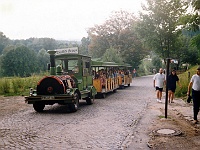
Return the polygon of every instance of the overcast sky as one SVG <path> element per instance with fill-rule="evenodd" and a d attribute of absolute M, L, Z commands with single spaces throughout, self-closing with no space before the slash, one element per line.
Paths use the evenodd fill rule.
<path fill-rule="evenodd" d="M 112 11 L 124 10 L 129 12 L 136 13 L 141 9 L 141 2 L 145 0 L 0 0 L 0 31 L 4 33 L 8 38 L 13 39 L 27 39 L 31 37 L 41 38 L 46 37 L 53 38 L 57 40 L 81 40 L 82 37 L 87 37 L 86 28 L 92 27 L 96 24 L 100 25 L 100 24 L 104 23 L 106 19 L 108 19 Z"/>

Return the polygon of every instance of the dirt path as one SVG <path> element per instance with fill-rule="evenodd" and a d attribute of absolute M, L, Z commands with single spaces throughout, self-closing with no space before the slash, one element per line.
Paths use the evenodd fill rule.
<path fill-rule="evenodd" d="M 136 129 L 135 136 L 136 137 L 127 149 L 130 150 L 140 150 L 147 149 L 164 150 L 162 149 L 171 150 L 199 150 L 200 144 L 200 125 L 198 124 L 196 125 L 192 123 L 192 104 L 188 104 L 184 102 L 184 101 L 180 99 L 177 99 L 174 101 L 175 103 L 168 104 L 167 119 L 165 117 L 165 105 L 163 100 L 163 103 L 153 103 L 155 102 L 149 103 L 149 104 L 147 112 L 140 122 Z M 168 129 L 179 132 L 180 130 L 181 134 L 179 135 L 173 136 L 173 134 L 159 134 L 157 131 L 160 129 Z M 145 148 L 145 144 L 149 145 L 147 146 L 150 148 Z M 163 99 L 165 98 L 163 95 Z M 148 140 L 146 144 L 145 142 Z M 149 139 L 146 138 L 148 137 Z"/>
<path fill-rule="evenodd" d="M 2 120 L 2 118 L 8 115 L 14 114 L 16 112 L 26 109 L 30 108 L 31 106 L 26 104 L 24 100 L 25 100 L 23 96 L 14 96 L 8 97 L 0 96 L 0 120 Z"/>
<path fill-rule="evenodd" d="M 165 117 L 163 116 L 158 117 L 154 124 L 151 128 L 151 131 L 154 131 L 158 129 L 171 129 L 175 131 L 179 131 L 183 132 L 180 135 L 172 136 L 170 134 L 164 135 L 166 134 L 157 134 L 157 131 L 155 134 L 152 132 L 149 134 L 151 138 L 148 144 L 152 149 L 156 149 L 160 150 L 164 149 L 177 150 L 186 150 L 190 149 L 191 150 L 195 150 L 199 149 L 200 143 L 200 132 L 199 127 L 195 125 L 189 120 L 185 119 L 185 116 L 181 114 L 179 110 L 180 108 L 184 109 L 184 107 L 175 105 L 169 109 L 168 114 L 168 118 L 166 119 L 160 117 Z M 164 109 L 160 109 L 161 113 L 161 114 L 165 114 Z M 180 107 L 177 110 L 176 107 Z M 188 108 L 184 110 L 188 111 Z"/>

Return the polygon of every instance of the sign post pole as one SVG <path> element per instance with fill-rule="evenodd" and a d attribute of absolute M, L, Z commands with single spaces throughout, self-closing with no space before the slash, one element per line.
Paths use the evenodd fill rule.
<path fill-rule="evenodd" d="M 167 63 L 166 70 L 167 68 L 166 73 L 166 91 L 165 104 L 165 118 L 167 118 L 167 114 L 168 104 L 168 82 L 169 68 L 169 64 L 171 59 L 169 58 L 167 58 Z"/>

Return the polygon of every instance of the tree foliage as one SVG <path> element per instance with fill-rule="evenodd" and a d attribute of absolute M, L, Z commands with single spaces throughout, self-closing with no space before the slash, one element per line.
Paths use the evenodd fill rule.
<path fill-rule="evenodd" d="M 191 45 L 195 47 L 196 46 L 199 50 L 200 53 L 200 34 L 199 34 L 195 36 L 191 39 Z"/>
<path fill-rule="evenodd" d="M 34 50 L 37 52 L 38 52 L 42 49 L 48 50 L 52 50 L 56 48 L 57 47 L 57 43 L 55 39 L 49 38 L 28 38 L 30 39 L 22 40 L 13 40 L 12 44 L 14 45 L 21 44 L 19 45 L 24 45 L 29 48 L 29 49 Z"/>
<path fill-rule="evenodd" d="M 146 54 L 145 48 L 144 50 L 141 42 L 135 33 L 133 26 L 136 24 L 137 20 L 134 14 L 126 12 L 127 11 L 116 11 L 118 12 L 113 12 L 113 13 L 109 19 L 105 21 L 106 22 L 101 25 L 96 25 L 93 27 L 88 29 L 88 34 L 90 41 L 89 48 L 89 52 L 92 56 L 96 58 L 101 57 L 105 54 L 106 55 L 108 55 L 109 51 L 115 49 L 117 53 L 115 53 L 120 55 L 123 60 L 123 61 L 131 64 L 135 67 L 138 67 L 137 66 L 140 61 Z"/>
<path fill-rule="evenodd" d="M 185 28 L 187 30 L 195 32 L 199 30 L 200 21 L 200 17 L 197 11 L 195 14 L 187 14 L 180 18 L 180 20 L 179 24 L 183 26 L 183 28 Z"/>
<path fill-rule="evenodd" d="M 0 54 L 1 54 L 4 48 L 8 45 L 10 41 L 9 42 L 9 38 L 6 37 L 3 33 L 4 32 L 0 32 Z"/>
<path fill-rule="evenodd" d="M 102 58 L 103 61 L 110 62 L 123 63 L 123 60 L 120 55 L 119 55 L 117 50 L 113 48 L 108 48 L 110 49 L 107 49 Z"/>
<path fill-rule="evenodd" d="M 181 31 L 178 27 L 179 18 L 186 12 L 187 4 L 188 3 L 181 1 L 183 0 L 145 0 L 147 1 L 147 5 L 143 5 L 143 9 L 145 12 L 140 14 L 141 20 L 138 25 L 137 28 L 139 34 L 141 38 L 143 38 L 146 44 L 156 52 L 159 56 L 163 58 L 170 57 L 173 55 L 173 57 L 177 58 L 178 57 L 177 53 L 179 48 L 176 42 L 178 37 L 181 33 Z"/>
<path fill-rule="evenodd" d="M 200 0 L 192 0 L 192 5 L 194 9 L 194 11 L 199 11 L 200 9 Z"/>
<path fill-rule="evenodd" d="M 36 54 L 35 52 L 30 50 L 26 47 L 25 46 L 21 46 L 14 49 L 13 49 L 9 51 L 2 56 L 2 65 L 3 74 L 6 76 L 20 76 L 22 77 L 31 75 L 31 73 L 36 72 L 38 65 L 37 65 L 38 63 L 36 58 Z"/>
<path fill-rule="evenodd" d="M 37 73 L 41 71 L 45 71 L 47 68 L 47 63 L 49 63 L 49 55 L 46 50 L 52 50 L 61 48 L 74 47 L 78 47 L 80 43 L 80 42 L 75 41 L 57 40 L 50 38 L 33 38 L 17 40 L 11 40 L 4 35 L 3 32 L 0 32 L 0 76 L 10 76 L 14 75 L 19 76 L 27 76 L 33 73 Z M 86 40 L 86 45 L 82 47 L 83 51 L 87 51 L 83 48 L 87 47 L 87 38 Z M 17 70 L 15 66 L 17 66 Z"/>
<path fill-rule="evenodd" d="M 200 21 L 200 0 L 191 0 L 190 5 L 190 9 L 192 9 L 192 11 L 190 11 L 180 19 L 180 24 L 183 25 L 184 28 L 188 30 L 196 32 L 197 31 L 199 31 Z"/>
<path fill-rule="evenodd" d="M 89 55 L 88 48 L 88 47 L 90 43 L 90 42 L 89 38 L 83 37 L 81 40 L 81 45 L 79 46 L 79 50 L 80 54 L 87 55 Z"/>
<path fill-rule="evenodd" d="M 200 29 L 199 31 L 200 23 L 200 0 L 191 0 L 190 6 L 191 4 L 192 11 L 191 11 L 182 17 L 181 18 L 179 24 L 183 26 L 184 30 L 183 29 L 183 34 L 187 37 L 184 37 L 188 40 L 189 46 L 185 50 L 183 53 L 183 60 L 189 63 L 194 64 L 200 63 L 200 58 L 199 60 L 200 54 Z"/>
<path fill-rule="evenodd" d="M 39 63 L 39 67 L 38 65 L 40 71 L 46 71 L 47 69 L 47 65 L 50 61 L 50 59 L 49 55 L 45 49 L 41 49 L 38 53 L 37 55 L 37 59 Z"/>

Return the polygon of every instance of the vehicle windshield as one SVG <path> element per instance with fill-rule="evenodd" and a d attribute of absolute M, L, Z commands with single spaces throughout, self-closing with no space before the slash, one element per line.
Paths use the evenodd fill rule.
<path fill-rule="evenodd" d="M 67 59 L 63 60 L 56 60 L 56 66 L 60 65 L 62 69 L 63 74 L 64 72 L 69 73 L 78 73 L 79 71 L 78 63 L 78 59 L 72 59 L 66 60 Z"/>

